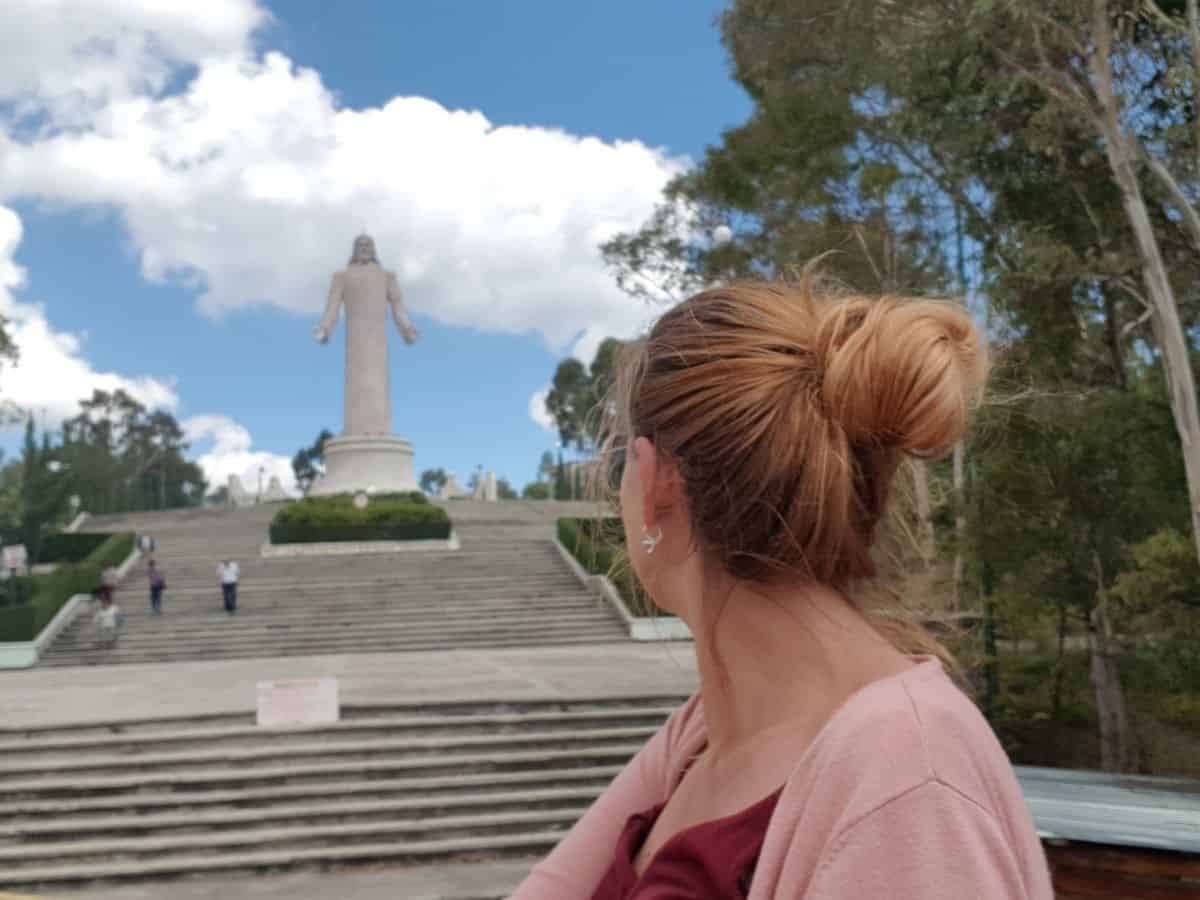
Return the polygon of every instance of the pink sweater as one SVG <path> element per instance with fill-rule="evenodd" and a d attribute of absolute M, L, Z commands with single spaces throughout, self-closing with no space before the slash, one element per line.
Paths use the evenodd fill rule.
<path fill-rule="evenodd" d="M 1047 864 L 1024 798 L 1006 755 L 979 711 L 953 684 L 935 659 L 924 659 L 908 672 L 872 683 L 845 702 L 803 754 L 784 787 L 766 834 L 748 900 L 866 900 L 1054 900 Z M 548 857 L 535 867 L 510 900 L 588 900 L 611 862 L 617 840 L 629 816 L 666 801 L 681 777 L 686 763 L 704 748 L 706 740 L 702 702 L 697 694 L 676 711 Z"/>

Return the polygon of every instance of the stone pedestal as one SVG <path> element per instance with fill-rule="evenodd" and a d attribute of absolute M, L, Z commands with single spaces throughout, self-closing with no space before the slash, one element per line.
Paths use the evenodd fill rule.
<path fill-rule="evenodd" d="M 392 436 L 343 436 L 329 440 L 324 447 L 325 474 L 311 487 L 310 496 L 320 496 L 361 491 L 372 489 L 376 493 L 416 491 L 420 489 L 414 473 L 414 455 L 412 446 L 408 441 Z"/>

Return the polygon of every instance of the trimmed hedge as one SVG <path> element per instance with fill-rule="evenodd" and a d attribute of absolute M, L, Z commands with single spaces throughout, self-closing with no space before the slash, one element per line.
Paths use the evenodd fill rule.
<path fill-rule="evenodd" d="M 45 537 L 42 541 L 36 563 L 73 563 L 83 561 L 110 537 L 109 533 L 91 532 L 70 533 L 60 532 Z"/>
<path fill-rule="evenodd" d="M 365 509 L 359 509 L 353 505 L 353 496 L 348 494 L 304 499 L 286 506 L 277 512 L 270 526 L 270 542 L 274 544 L 354 541 L 447 540 L 451 532 L 451 521 L 445 510 L 428 502 L 427 498 L 419 492 L 374 495 Z"/>
<path fill-rule="evenodd" d="M 0 642 L 24 642 L 33 640 L 73 595 L 91 592 L 100 582 L 102 572 L 110 566 L 119 566 L 135 548 L 135 536 L 131 533 L 101 534 L 102 542 L 81 562 L 66 564 L 46 575 L 20 577 L 16 580 L 21 600 L 19 605 L 10 605 L 9 581 L 0 585 Z"/>
<path fill-rule="evenodd" d="M 626 558 L 623 521 L 618 518 L 564 518 L 557 520 L 558 539 L 588 573 L 607 576 L 620 595 L 631 614 L 635 616 L 659 617 L 669 615 L 656 607 L 639 583 Z"/>

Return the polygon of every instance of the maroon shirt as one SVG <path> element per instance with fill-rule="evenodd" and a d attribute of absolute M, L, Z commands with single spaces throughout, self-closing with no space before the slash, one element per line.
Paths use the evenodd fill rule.
<path fill-rule="evenodd" d="M 697 900 L 742 900 L 747 896 L 766 831 L 780 794 L 776 792 L 738 813 L 688 828 L 671 837 L 657 852 L 640 878 L 635 873 L 634 861 L 665 805 L 660 805 L 629 819 L 618 841 L 614 860 L 590 900 L 681 900 L 688 897 Z"/>

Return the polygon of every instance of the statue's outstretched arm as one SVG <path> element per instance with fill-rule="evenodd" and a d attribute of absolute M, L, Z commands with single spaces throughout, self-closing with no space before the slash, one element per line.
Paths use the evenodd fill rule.
<path fill-rule="evenodd" d="M 314 336 L 321 344 L 326 343 L 336 326 L 343 301 L 343 289 L 342 280 L 339 273 L 333 276 L 324 314 L 320 323 L 314 330 Z"/>
<path fill-rule="evenodd" d="M 387 298 L 392 311 L 395 322 L 405 342 L 410 345 L 415 343 L 419 339 L 420 335 L 408 318 L 397 279 L 394 274 L 389 273 L 387 281 Z"/>

